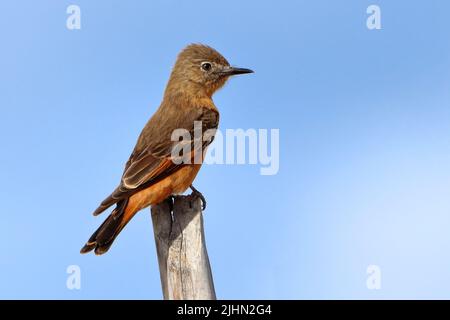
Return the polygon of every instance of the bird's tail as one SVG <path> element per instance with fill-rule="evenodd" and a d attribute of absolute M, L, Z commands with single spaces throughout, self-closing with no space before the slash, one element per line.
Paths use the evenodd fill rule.
<path fill-rule="evenodd" d="M 135 212 L 127 210 L 128 199 L 125 199 L 118 202 L 116 207 L 108 217 L 92 235 L 84 246 L 80 251 L 82 253 L 87 253 L 94 250 L 95 254 L 99 255 L 103 254 L 108 251 L 112 244 L 115 239 L 125 226 L 131 219 L 134 216 Z"/>

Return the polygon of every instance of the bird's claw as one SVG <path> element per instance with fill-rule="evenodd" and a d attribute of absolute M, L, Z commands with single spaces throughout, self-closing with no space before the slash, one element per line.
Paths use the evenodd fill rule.
<path fill-rule="evenodd" d="M 191 196 L 199 197 L 202 203 L 202 210 L 205 210 L 206 208 L 206 200 L 202 193 L 196 189 L 193 185 L 190 185 L 190 187 L 192 191 Z"/>

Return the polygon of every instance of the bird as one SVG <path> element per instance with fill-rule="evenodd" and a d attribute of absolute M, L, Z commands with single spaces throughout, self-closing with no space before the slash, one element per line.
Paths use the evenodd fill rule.
<path fill-rule="evenodd" d="M 251 69 L 234 67 L 216 50 L 204 44 L 190 44 L 179 53 L 166 86 L 161 104 L 145 125 L 125 166 L 119 185 L 98 207 L 93 213 L 95 217 L 115 205 L 113 210 L 80 250 L 84 254 L 93 250 L 97 256 L 107 252 L 118 235 L 137 212 L 147 207 L 158 204 L 184 192 L 191 188 L 194 194 L 200 197 L 203 203 L 203 209 L 206 204 L 205 197 L 192 185 L 203 161 L 192 161 L 197 150 L 203 155 L 214 138 L 214 133 L 219 124 L 219 111 L 212 99 L 213 94 L 223 86 L 231 76 L 252 73 Z M 177 129 L 187 130 L 190 134 L 194 133 L 195 123 L 201 123 L 202 133 L 209 132 L 209 137 L 201 136 L 201 143 L 180 156 L 174 156 L 174 147 L 181 142 L 172 140 L 172 133 Z M 187 144 L 195 146 L 195 139 L 190 139 Z"/>

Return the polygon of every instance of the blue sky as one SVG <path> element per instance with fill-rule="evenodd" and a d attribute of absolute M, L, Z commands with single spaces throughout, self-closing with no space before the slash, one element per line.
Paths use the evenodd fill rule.
<path fill-rule="evenodd" d="M 101 298 L 161 299 L 161 291 L 149 209 L 137 214 L 105 256 L 79 255 L 80 248 L 105 217 L 91 217 L 92 210 L 118 183 L 125 163 L 144 124 L 158 106 L 176 54 L 188 43 L 199 42 L 214 46 L 234 65 L 252 68 L 257 73 L 232 79 L 214 98 L 221 112 L 221 128 L 280 128 L 280 171 L 275 176 L 261 176 L 256 165 L 211 165 L 203 167 L 195 183 L 208 199 L 205 219 L 207 242 L 218 297 L 231 299 L 450 298 L 450 26 L 448 21 L 449 1 L 229 1 L 225 4 L 208 1 L 2 1 L 0 25 L 0 141 L 2 148 L 0 198 L 1 202 L 0 245 L 0 298 L 81 299 Z M 366 29 L 366 8 L 373 3 L 381 6 L 382 30 Z M 80 5 L 82 30 L 66 29 L 66 7 L 71 4 Z M 66 289 L 66 267 L 75 264 L 81 267 L 81 290 Z M 366 286 L 366 267 L 377 264 L 381 270 L 381 290 L 370 290 Z"/>

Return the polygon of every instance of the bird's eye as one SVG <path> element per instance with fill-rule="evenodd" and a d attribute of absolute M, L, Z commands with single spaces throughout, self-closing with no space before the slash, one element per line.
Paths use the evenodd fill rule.
<path fill-rule="evenodd" d="M 207 62 L 203 62 L 201 65 L 202 70 L 207 71 L 211 70 L 212 66 L 211 63 Z"/>

